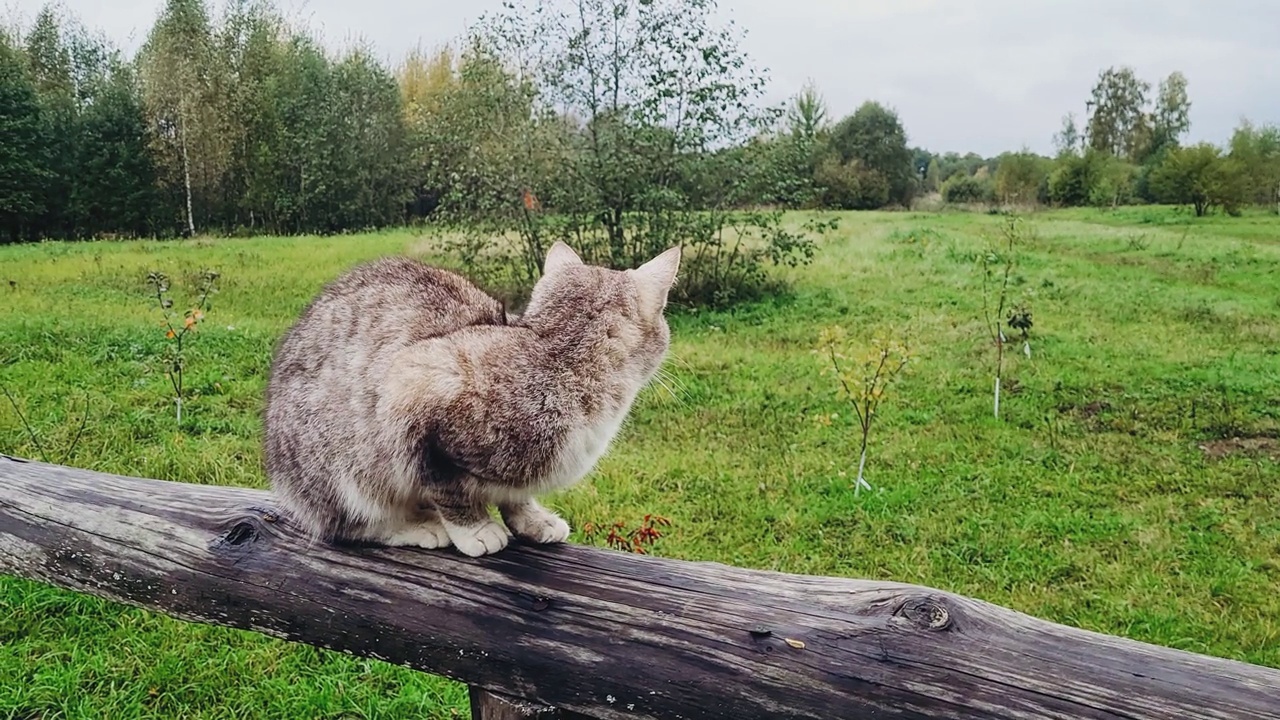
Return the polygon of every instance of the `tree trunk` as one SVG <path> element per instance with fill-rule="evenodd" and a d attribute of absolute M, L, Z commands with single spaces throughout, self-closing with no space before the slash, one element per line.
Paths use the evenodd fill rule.
<path fill-rule="evenodd" d="M 185 117 L 185 111 L 179 111 L 179 135 L 183 166 L 187 219 L 188 237 L 194 237 L 195 235 L 190 167 L 187 140 L 187 125 Z"/>

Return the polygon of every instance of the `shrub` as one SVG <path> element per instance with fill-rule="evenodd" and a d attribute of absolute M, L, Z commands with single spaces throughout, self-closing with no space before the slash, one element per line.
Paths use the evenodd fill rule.
<path fill-rule="evenodd" d="M 1218 148 L 1207 142 L 1193 146 L 1171 150 L 1160 164 L 1152 170 L 1149 181 L 1154 196 L 1164 203 L 1192 206 L 1196 216 L 1203 216 L 1216 206 L 1234 215 L 1247 199 L 1247 191 L 1242 170 L 1237 162 L 1223 156 Z"/>
<path fill-rule="evenodd" d="M 985 202 L 992 199 L 992 185 L 976 177 L 963 174 L 956 174 L 943 184 L 942 191 L 943 198 L 947 203 L 965 204 Z"/>
<path fill-rule="evenodd" d="M 836 155 L 830 155 L 820 163 L 815 173 L 815 182 L 821 189 L 821 197 L 824 207 L 847 210 L 868 210 L 884 207 L 890 200 L 890 186 L 888 180 L 877 171 L 863 167 L 857 160 L 842 162 Z"/>

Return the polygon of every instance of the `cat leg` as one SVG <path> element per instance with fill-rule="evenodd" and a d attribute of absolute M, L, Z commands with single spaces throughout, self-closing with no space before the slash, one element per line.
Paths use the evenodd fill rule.
<path fill-rule="evenodd" d="M 485 503 L 471 493 L 455 492 L 434 492 L 433 499 L 449 539 L 463 554 L 473 557 L 496 553 L 506 547 L 511 536 L 508 530 L 489 516 Z"/>
<path fill-rule="evenodd" d="M 499 509 L 505 523 L 517 536 L 539 544 L 559 543 L 566 541 L 571 531 L 568 523 L 553 512 L 545 508 L 531 497 L 520 501 L 499 504 Z"/>
<path fill-rule="evenodd" d="M 438 510 L 429 499 L 423 498 L 417 510 L 413 515 L 410 522 L 386 534 L 382 541 L 386 545 L 393 547 L 413 546 L 428 549 L 444 548 L 450 545 L 451 541 Z"/>

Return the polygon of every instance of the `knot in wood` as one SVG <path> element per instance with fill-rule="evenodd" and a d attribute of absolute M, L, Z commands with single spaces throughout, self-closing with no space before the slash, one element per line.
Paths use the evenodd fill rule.
<path fill-rule="evenodd" d="M 223 537 L 223 542 L 233 546 L 238 546 L 250 542 L 256 538 L 257 532 L 253 525 L 249 522 L 241 521 L 233 526 Z"/>
<path fill-rule="evenodd" d="M 953 624 L 952 615 L 942 598 L 926 596 L 908 598 L 902 605 L 895 615 L 906 619 L 921 629 L 932 631 L 944 631 L 952 628 Z"/>

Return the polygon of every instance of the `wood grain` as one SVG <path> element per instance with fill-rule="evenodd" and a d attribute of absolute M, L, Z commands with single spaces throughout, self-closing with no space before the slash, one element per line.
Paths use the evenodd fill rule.
<path fill-rule="evenodd" d="M 567 720 L 566 714 L 555 708 L 507 698 L 473 686 L 469 690 L 470 709 L 472 720 Z"/>
<path fill-rule="evenodd" d="M 98 473 L 0 457 L 0 571 L 194 621 L 248 629 L 285 639 L 392 662 L 466 682 L 474 688 L 603 720 L 699 718 L 749 720 L 757 718 L 1148 719 L 1274 720 L 1280 717 L 1280 671 L 1069 628 L 969 598 L 918 586 L 876 581 L 802 576 L 648 557 L 577 546 L 531 547 L 515 544 L 496 556 L 472 560 L 456 552 L 316 545 L 305 540 L 262 491 L 174 483 Z"/>

